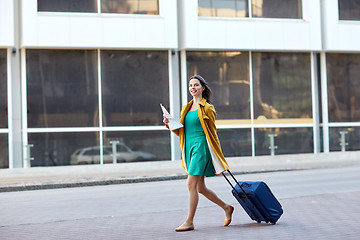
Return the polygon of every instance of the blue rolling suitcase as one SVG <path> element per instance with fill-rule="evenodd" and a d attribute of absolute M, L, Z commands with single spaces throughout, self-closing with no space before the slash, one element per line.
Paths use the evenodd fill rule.
<path fill-rule="evenodd" d="M 233 188 L 232 193 L 237 200 L 247 213 L 251 219 L 259 223 L 264 222 L 274 224 L 278 221 L 283 212 L 282 206 L 275 197 L 268 186 L 263 182 L 238 182 L 231 172 L 228 169 L 228 172 L 235 182 L 237 183 L 235 187 L 233 185 L 229 180 L 223 172 L 223 175 L 227 181 L 231 186 Z"/>

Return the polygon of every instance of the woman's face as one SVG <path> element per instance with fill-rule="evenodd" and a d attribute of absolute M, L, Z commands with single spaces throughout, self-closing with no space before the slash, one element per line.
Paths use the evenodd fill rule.
<path fill-rule="evenodd" d="M 189 90 L 190 94 L 194 97 L 202 97 L 202 92 L 204 91 L 205 87 L 203 87 L 198 79 L 191 79 L 189 82 Z"/>

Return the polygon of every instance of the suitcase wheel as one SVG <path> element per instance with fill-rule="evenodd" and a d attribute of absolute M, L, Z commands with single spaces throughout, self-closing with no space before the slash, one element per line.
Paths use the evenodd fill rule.
<path fill-rule="evenodd" d="M 259 221 L 258 219 L 257 223 L 261 223 L 260 219 Z"/>

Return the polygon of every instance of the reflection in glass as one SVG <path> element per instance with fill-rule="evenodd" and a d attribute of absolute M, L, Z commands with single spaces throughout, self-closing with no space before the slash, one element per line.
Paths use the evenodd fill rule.
<path fill-rule="evenodd" d="M 165 107 L 169 106 L 168 51 L 112 51 L 101 51 L 102 84 L 103 122 L 103 126 L 138 126 L 163 125 L 162 120 L 162 115 L 159 104 L 162 103 Z"/>
<path fill-rule="evenodd" d="M 250 95 L 249 72 L 249 52 L 187 52 L 187 67 L 188 79 L 193 75 L 198 74 L 202 75 L 207 81 L 210 87 L 213 91 L 213 103 L 215 106 L 217 113 L 217 119 L 250 119 Z M 188 98 L 190 99 L 190 94 Z"/>
<path fill-rule="evenodd" d="M 360 121 L 360 83 L 359 79 L 360 73 L 360 54 L 349 54 L 329 53 L 326 55 L 327 67 L 328 95 L 329 121 L 332 122 L 355 122 Z"/>
<path fill-rule="evenodd" d="M 38 11 L 57 12 L 97 12 L 97 0 L 38 0 Z"/>
<path fill-rule="evenodd" d="M 269 134 L 276 134 L 275 141 L 275 146 L 278 146 L 275 150 L 275 155 L 284 154 L 310 153 L 313 153 L 313 128 L 260 128 L 255 130 L 255 155 L 270 155 L 270 139 Z"/>
<path fill-rule="evenodd" d="M 8 134 L 0 134 L 0 168 L 8 168 L 9 166 L 8 149 Z"/>
<path fill-rule="evenodd" d="M 88 164 L 97 163 L 95 157 L 93 158 L 90 157 L 91 160 L 86 162 L 76 161 L 80 158 L 78 153 L 82 150 L 88 148 L 99 146 L 98 138 L 99 139 L 98 133 L 88 132 L 81 132 L 77 133 L 29 133 L 29 143 L 34 145 L 31 149 L 31 157 L 35 158 L 31 162 L 31 167 L 38 166 L 57 166 L 75 164 Z"/>
<path fill-rule="evenodd" d="M 301 19 L 302 17 L 302 0 L 252 0 L 252 16 L 254 17 L 269 18 L 288 18 Z"/>
<path fill-rule="evenodd" d="M 329 139 L 330 151 L 341 151 L 342 138 L 341 133 L 342 132 L 344 133 L 346 146 L 345 147 L 346 151 L 351 151 L 360 150 L 360 138 L 359 140 L 360 132 L 360 127 L 332 127 L 334 128 L 329 128 Z"/>
<path fill-rule="evenodd" d="M 158 0 L 102 0 L 101 3 L 101 12 L 106 13 L 116 13 L 133 14 L 137 14 L 158 15 L 159 13 Z"/>
<path fill-rule="evenodd" d="M 96 51 L 92 50 L 27 50 L 26 54 L 27 78 L 28 127 L 85 127 L 98 126 L 98 104 L 97 73 L 97 56 Z"/>
<path fill-rule="evenodd" d="M 339 8 L 339 20 L 360 20 L 360 1 L 358 0 L 338 0 Z"/>
<path fill-rule="evenodd" d="M 254 111 L 254 117 L 259 119 L 268 118 L 274 119 L 283 118 L 296 118 L 311 119 L 312 115 L 311 79 L 310 66 L 310 55 L 307 53 L 253 53 L 252 58 L 253 65 Z"/>
<path fill-rule="evenodd" d="M 198 15 L 200 16 L 223 17 L 248 17 L 248 0 L 198 0 Z"/>
<path fill-rule="evenodd" d="M 0 49 L 0 128 L 7 128 L 8 126 L 7 105 L 7 52 L 6 50 Z"/>
<path fill-rule="evenodd" d="M 117 142 L 116 146 L 117 150 L 117 163 L 126 162 L 156 161 L 163 160 L 171 160 L 170 145 L 170 131 L 130 131 L 128 132 L 104 132 L 104 148 L 108 151 L 105 153 L 104 151 L 104 163 L 112 163 L 112 142 Z"/>
<path fill-rule="evenodd" d="M 251 141 L 251 130 L 249 129 L 218 129 L 218 134 L 222 150 L 225 157 L 251 156 L 252 152 Z"/>

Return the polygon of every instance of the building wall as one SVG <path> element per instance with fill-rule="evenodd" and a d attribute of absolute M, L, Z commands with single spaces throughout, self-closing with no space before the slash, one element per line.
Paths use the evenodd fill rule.
<path fill-rule="evenodd" d="M 322 10 L 321 12 L 322 16 L 323 38 L 323 51 L 343 51 L 360 52 L 360 21 L 339 20 L 339 6 L 337 0 L 323 0 L 321 6 Z"/>
<path fill-rule="evenodd" d="M 180 46 L 181 49 L 221 49 L 226 50 L 239 49 L 268 50 L 304 50 L 317 51 L 321 50 L 321 32 L 320 5 L 320 0 L 303 0 L 302 5 L 303 19 L 281 19 L 259 18 L 248 18 L 198 17 L 198 6 L 197 1 L 189 0 L 185 0 L 180 3 L 183 10 L 180 14 L 180 31 L 182 32 Z"/>
<path fill-rule="evenodd" d="M 7 47 L 14 46 L 14 5 L 12 0 L 2 0 L 0 3 L 0 47 Z"/>
<path fill-rule="evenodd" d="M 177 13 L 176 0 L 159 0 L 160 15 L 154 15 L 115 14 L 97 13 L 59 13 L 37 12 L 37 0 L 22 1 L 22 38 L 24 47 L 68 47 L 73 48 L 79 47 L 112 48 L 151 49 L 168 49 L 177 47 Z"/>

